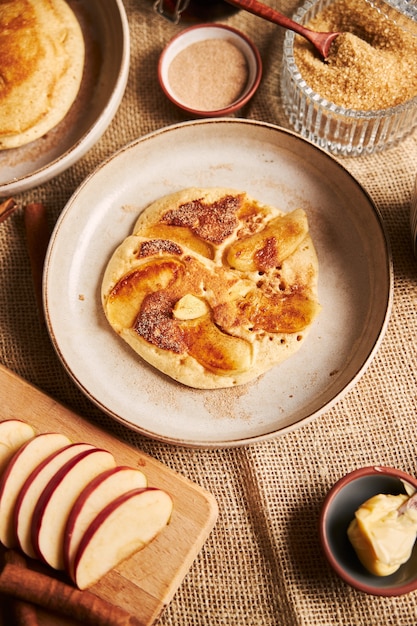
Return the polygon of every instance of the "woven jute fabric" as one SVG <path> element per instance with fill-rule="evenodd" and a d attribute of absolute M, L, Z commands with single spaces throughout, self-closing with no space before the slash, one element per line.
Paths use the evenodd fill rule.
<path fill-rule="evenodd" d="M 32 283 L 21 209 L 0 225 L 0 362 L 64 404 L 187 477 L 213 493 L 219 503 L 219 520 L 159 623 L 165 626 L 247 626 L 377 625 L 414 626 L 417 622 L 417 593 L 387 599 L 363 594 L 344 584 L 327 565 L 320 546 L 317 528 L 319 511 L 327 491 L 343 474 L 362 466 L 377 464 L 396 467 L 416 476 L 417 472 L 417 378 L 417 262 L 412 255 L 409 224 L 410 201 L 417 172 L 417 134 L 412 134 L 398 146 L 372 156 L 338 160 L 365 189 L 381 213 L 391 242 L 395 281 L 392 313 L 385 336 L 373 361 L 359 381 L 330 411 L 293 432 L 250 446 L 216 450 L 180 448 L 146 438 L 117 423 L 99 411 L 73 383 L 56 356 L 45 327 L 39 320 Z M 32 200 L 46 203 L 51 229 L 74 190 L 96 166 L 124 144 L 162 127 L 184 121 L 184 116 L 164 98 L 157 81 L 157 62 L 163 46 L 187 24 L 173 25 L 156 14 L 149 0 L 125 0 L 131 35 L 131 67 L 127 88 L 119 110 L 104 136 L 79 162 L 53 180 L 15 197 L 21 207 Z M 242 11 L 222 20 L 246 33 L 258 45 L 263 61 L 263 80 L 258 92 L 240 116 L 289 127 L 281 106 L 279 77 L 284 32 L 280 28 Z M 297 6 L 292 0 L 268 3 L 290 15 Z"/>

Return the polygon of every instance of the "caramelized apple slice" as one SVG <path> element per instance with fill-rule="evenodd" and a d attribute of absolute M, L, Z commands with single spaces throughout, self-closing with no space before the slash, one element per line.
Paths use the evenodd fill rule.
<path fill-rule="evenodd" d="M 274 333 L 295 333 L 300 332 L 310 325 L 321 309 L 320 305 L 313 299 L 309 297 L 302 291 L 299 292 L 295 291 L 280 297 L 274 297 L 268 298 L 264 296 L 258 305 L 253 307 L 253 320 L 255 328 L 261 328 L 267 332 Z"/>
<path fill-rule="evenodd" d="M 313 320 L 321 309 L 320 304 L 310 297 L 302 290 L 270 296 L 266 296 L 261 290 L 254 289 L 242 299 L 228 302 L 218 306 L 214 312 L 215 321 L 221 327 L 227 329 L 236 326 L 254 331 L 261 330 L 270 333 L 297 333 L 305 329 Z"/>
<path fill-rule="evenodd" d="M 73 580 L 80 589 L 85 589 L 91 586 L 107 573 L 133 554 L 142 549 L 154 539 L 164 528 L 169 522 L 172 512 L 173 505 L 171 497 L 163 490 L 151 488 L 133 490 L 117 498 L 107 505 L 94 519 L 83 535 L 74 562 Z"/>
<path fill-rule="evenodd" d="M 159 223 L 156 224 L 145 228 L 141 227 L 139 231 L 140 236 L 148 237 L 152 239 L 156 238 L 172 240 L 178 244 L 185 246 L 191 250 L 207 258 L 212 259 L 214 255 L 212 246 L 210 244 L 193 234 L 189 228 Z"/>
<path fill-rule="evenodd" d="M 231 267 L 241 271 L 266 271 L 277 266 L 295 250 L 308 233 L 308 222 L 305 212 L 300 208 L 292 212 L 271 220 L 262 231 L 258 232 L 253 235 L 239 239 L 231 245 L 227 253 L 227 261 Z"/>
<path fill-rule="evenodd" d="M 105 306 L 106 314 L 111 325 L 119 332 L 133 325 L 145 296 L 149 293 L 165 289 L 178 278 L 179 274 L 184 270 L 181 263 L 173 259 L 161 259 L 146 263 L 129 273 L 118 281 L 109 294 Z"/>
<path fill-rule="evenodd" d="M 185 343 L 187 347 L 189 355 L 195 358 L 198 362 L 209 370 L 221 375 L 227 375 L 231 373 L 245 371 L 250 368 L 252 359 L 252 348 L 249 342 L 243 339 L 229 335 L 221 331 L 212 321 L 210 313 L 196 319 L 180 323 Z"/>

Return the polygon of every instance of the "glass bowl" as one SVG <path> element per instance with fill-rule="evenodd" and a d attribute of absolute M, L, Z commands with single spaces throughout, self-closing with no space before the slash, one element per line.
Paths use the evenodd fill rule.
<path fill-rule="evenodd" d="M 380 151 L 396 144 L 408 135 L 417 125 L 417 96 L 406 102 L 390 108 L 371 111 L 366 111 L 344 108 L 329 101 L 313 90 L 307 83 L 298 69 L 294 55 L 294 46 L 295 34 L 288 30 L 284 39 L 283 62 L 281 77 L 281 90 L 284 110 L 291 124 L 297 132 L 320 147 L 335 155 L 346 156 L 358 156 Z M 294 21 L 305 24 L 331 4 L 333 0 L 308 0 L 293 16 Z M 411 27 L 414 28 L 415 24 L 410 18 Z"/>
<path fill-rule="evenodd" d="M 383 14 L 397 23 L 407 30 L 413 28 L 409 20 L 417 21 L 417 0 L 367 0 L 367 2 L 373 6 Z"/>

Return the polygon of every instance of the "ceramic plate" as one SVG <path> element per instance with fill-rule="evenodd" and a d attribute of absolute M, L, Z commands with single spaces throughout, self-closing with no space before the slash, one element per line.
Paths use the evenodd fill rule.
<path fill-rule="evenodd" d="M 376 352 L 386 328 L 391 307 L 393 278 L 390 252 L 379 214 L 359 184 L 330 156 L 291 132 L 264 123 L 233 118 L 192 121 L 166 128 L 137 140 L 112 156 L 83 183 L 67 204 L 55 228 L 46 260 L 44 283 L 44 298 L 48 328 L 57 352 L 70 375 L 90 399 L 115 419 L 146 435 L 162 441 L 189 446 L 216 447 L 241 445 L 284 433 L 307 422 L 330 408 L 360 377 Z M 273 204 L 285 212 L 300 207 L 306 210 L 319 259 L 319 297 L 323 308 L 300 352 L 251 384 L 233 389 L 202 391 L 188 388 L 166 377 L 146 364 L 110 329 L 101 307 L 100 289 L 103 272 L 113 251 L 130 232 L 139 214 L 147 205 L 161 196 L 189 186 L 222 186 L 240 189 L 263 202 Z"/>
<path fill-rule="evenodd" d="M 62 172 L 79 159 L 97 142 L 110 123 L 120 104 L 127 82 L 129 67 L 129 31 L 127 18 L 122 0 L 67 0 L 78 18 L 83 31 L 86 49 L 86 57 L 83 79 L 77 98 L 64 120 L 43 137 L 25 146 L 0 152 L 0 196 L 10 196 L 42 184 Z"/>

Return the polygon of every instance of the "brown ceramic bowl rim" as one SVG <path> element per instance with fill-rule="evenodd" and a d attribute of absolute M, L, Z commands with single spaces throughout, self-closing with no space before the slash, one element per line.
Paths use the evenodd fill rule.
<path fill-rule="evenodd" d="M 262 77 L 262 60 L 258 49 L 251 39 L 245 34 L 239 30 L 231 26 L 218 23 L 203 23 L 191 26 L 183 30 L 176 35 L 167 43 L 160 56 L 158 64 L 158 77 L 159 83 L 164 93 L 168 99 L 181 109 L 190 113 L 196 117 L 216 117 L 229 115 L 241 108 L 251 99 L 258 88 Z M 170 48 L 180 39 L 189 33 L 198 29 L 223 30 L 228 31 L 243 40 L 250 49 L 254 57 L 256 69 L 254 79 L 251 85 L 245 88 L 242 96 L 226 107 L 216 110 L 199 110 L 188 106 L 183 102 L 176 99 L 171 90 L 168 89 L 163 76 L 163 67 Z"/>
<path fill-rule="evenodd" d="M 401 585 L 397 585 L 390 588 L 382 588 L 369 584 L 364 584 L 360 582 L 354 577 L 349 575 L 346 571 L 335 558 L 331 549 L 326 532 L 327 520 L 330 506 L 335 498 L 344 487 L 357 479 L 368 476 L 384 475 L 407 483 L 417 489 L 417 478 L 410 475 L 401 470 L 390 467 L 382 466 L 366 466 L 352 471 L 337 481 L 329 491 L 323 503 L 320 515 L 319 524 L 319 529 L 320 539 L 326 558 L 339 577 L 351 586 L 359 590 L 368 594 L 382 596 L 397 596 L 406 594 L 417 589 L 417 571 L 415 580 Z"/>

